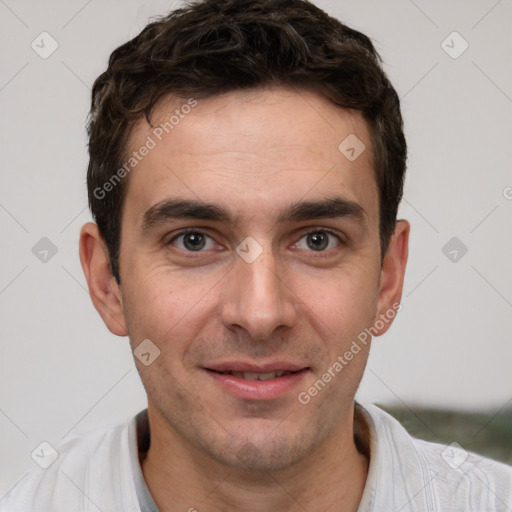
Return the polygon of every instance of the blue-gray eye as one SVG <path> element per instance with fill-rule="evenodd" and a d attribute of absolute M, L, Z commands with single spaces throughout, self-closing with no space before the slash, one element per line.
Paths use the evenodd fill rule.
<path fill-rule="evenodd" d="M 314 231 L 316 232 L 311 232 L 302 237 L 297 244 L 298 249 L 304 249 L 319 252 L 336 247 L 339 243 L 339 239 L 333 234 L 326 231 Z M 305 241 L 305 245 L 301 242 Z"/>
<path fill-rule="evenodd" d="M 210 249 L 214 247 L 215 243 L 210 237 L 200 232 L 194 231 L 182 233 L 173 238 L 172 243 L 180 249 L 187 251 L 199 252 L 205 249 Z"/>

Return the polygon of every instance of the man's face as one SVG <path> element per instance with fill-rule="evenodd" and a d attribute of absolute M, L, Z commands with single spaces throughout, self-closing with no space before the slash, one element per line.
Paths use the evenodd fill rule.
<path fill-rule="evenodd" d="M 305 406 L 298 400 L 299 393 L 306 391 L 349 349 L 353 340 L 389 307 L 379 296 L 380 256 L 378 221 L 378 193 L 372 165 L 370 134 L 360 115 L 337 108 L 321 96 L 311 92 L 275 88 L 271 90 L 236 92 L 201 100 L 160 142 L 146 121 L 138 123 L 131 135 L 128 153 L 138 150 L 151 136 L 157 144 L 130 174 L 124 204 L 120 255 L 121 297 L 126 324 L 133 349 L 148 338 L 161 352 L 149 367 L 137 362 L 152 414 L 165 422 L 171 432 L 217 460 L 242 468 L 281 469 L 304 458 L 351 418 L 352 401 L 367 361 L 367 345 Z M 153 127 L 168 120 L 185 101 L 168 98 L 155 109 Z M 337 147 L 351 133 L 366 145 L 366 150 L 352 162 Z M 270 373 L 275 371 L 293 372 L 280 377 Z"/>

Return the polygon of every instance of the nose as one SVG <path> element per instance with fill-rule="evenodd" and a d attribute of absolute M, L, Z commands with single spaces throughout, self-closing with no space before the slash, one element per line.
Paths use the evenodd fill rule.
<path fill-rule="evenodd" d="M 249 263 L 242 258 L 237 256 L 232 270 L 227 277 L 229 281 L 224 289 L 221 305 L 221 317 L 223 325 L 230 330 L 243 329 L 255 340 L 266 340 L 276 331 L 292 327 L 297 320 L 298 298 L 294 295 L 292 283 L 288 281 L 284 272 L 280 272 L 278 263 L 271 251 L 264 251 L 254 262 Z"/>

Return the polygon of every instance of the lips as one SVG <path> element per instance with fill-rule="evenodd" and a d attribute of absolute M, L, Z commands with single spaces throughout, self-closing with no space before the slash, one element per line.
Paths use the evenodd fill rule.
<path fill-rule="evenodd" d="M 210 365 L 205 369 L 226 375 L 230 375 L 247 380 L 268 380 L 301 371 L 308 368 L 300 364 L 284 361 L 278 361 L 259 364 L 255 364 L 250 362 L 236 361 L 227 361 Z"/>
<path fill-rule="evenodd" d="M 277 371 L 263 372 L 250 372 L 234 371 L 230 371 L 216 372 L 225 375 L 231 375 L 237 378 L 248 380 L 254 380 L 265 381 L 288 375 L 295 372 L 284 370 L 275 370 Z"/>
<path fill-rule="evenodd" d="M 219 386 L 221 390 L 237 398 L 245 400 L 273 400 L 285 396 L 294 389 L 298 388 L 299 384 L 310 369 L 299 364 L 284 362 L 278 362 L 256 365 L 251 363 L 235 362 L 225 362 L 204 368 L 214 384 Z"/>

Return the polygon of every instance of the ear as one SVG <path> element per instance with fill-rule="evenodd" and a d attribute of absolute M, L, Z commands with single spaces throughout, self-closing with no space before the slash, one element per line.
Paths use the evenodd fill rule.
<path fill-rule="evenodd" d="M 84 225 L 81 230 L 80 236 L 79 251 L 82 268 L 86 278 L 92 302 L 110 331 L 119 336 L 127 336 L 127 331 L 123 311 L 121 293 L 118 285 L 111 271 L 107 248 L 96 224 L 91 222 Z"/>
<path fill-rule="evenodd" d="M 374 320 L 374 327 L 384 323 L 383 328 L 373 327 L 376 332 L 375 336 L 379 336 L 383 334 L 388 330 L 392 323 L 389 319 L 393 319 L 396 313 L 402 307 L 399 306 L 402 295 L 404 277 L 408 256 L 408 244 L 410 229 L 410 223 L 406 220 L 398 220 L 383 262 L 381 270 L 379 288 L 379 294 L 377 304 L 377 314 Z M 378 321 L 382 315 L 386 315 L 387 321 Z"/>

